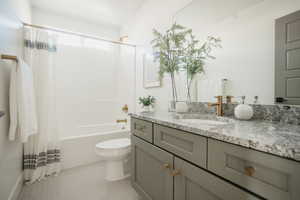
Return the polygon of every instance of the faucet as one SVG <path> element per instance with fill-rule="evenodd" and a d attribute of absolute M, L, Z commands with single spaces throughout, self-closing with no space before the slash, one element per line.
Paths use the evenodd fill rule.
<path fill-rule="evenodd" d="M 119 123 L 124 123 L 121 128 L 122 129 L 126 129 L 127 119 L 117 119 L 116 122 Z"/>
<path fill-rule="evenodd" d="M 216 96 L 217 100 L 217 102 L 215 103 L 208 103 L 209 108 L 210 107 L 215 106 L 217 107 L 217 113 L 216 111 L 217 116 L 223 116 L 223 96 Z M 226 100 L 226 103 L 230 104 L 231 102 L 232 104 L 232 100 L 233 96 L 225 96 Z"/>
<path fill-rule="evenodd" d="M 115 121 L 118 123 L 127 123 L 127 119 L 119 119 Z"/>
<path fill-rule="evenodd" d="M 210 107 L 215 106 L 217 107 L 217 116 L 222 116 L 223 114 L 223 107 L 222 109 L 223 105 L 223 97 L 221 96 L 216 96 L 217 100 L 217 102 L 215 103 L 208 103 L 209 108 Z"/>

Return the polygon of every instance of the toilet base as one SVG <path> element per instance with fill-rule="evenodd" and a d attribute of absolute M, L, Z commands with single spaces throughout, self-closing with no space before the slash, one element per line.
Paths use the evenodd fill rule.
<path fill-rule="evenodd" d="M 123 160 L 108 160 L 110 161 L 106 161 L 105 168 L 106 172 L 105 179 L 108 181 L 115 181 L 124 179 L 130 176 L 130 174 L 125 174 L 124 171 L 124 167 Z"/>

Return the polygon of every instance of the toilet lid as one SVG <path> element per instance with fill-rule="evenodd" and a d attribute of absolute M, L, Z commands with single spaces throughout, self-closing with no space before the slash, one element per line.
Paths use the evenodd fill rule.
<path fill-rule="evenodd" d="M 107 149 L 117 149 L 129 147 L 131 143 L 130 139 L 126 138 L 121 138 L 123 139 L 115 139 L 102 142 L 101 142 L 97 144 L 96 143 L 96 148 Z"/>

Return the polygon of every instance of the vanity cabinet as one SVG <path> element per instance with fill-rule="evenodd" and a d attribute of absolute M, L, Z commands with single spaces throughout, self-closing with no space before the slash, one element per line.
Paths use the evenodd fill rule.
<path fill-rule="evenodd" d="M 239 188 L 234 186 L 202 169 L 167 152 L 135 136 L 131 136 L 132 144 L 132 172 L 131 179 L 132 185 L 142 198 L 142 200 L 236 200 L 259 200 L 258 198 Z"/>
<path fill-rule="evenodd" d="M 222 180 L 211 174 L 187 162 L 175 157 L 174 167 L 180 173 L 174 177 L 174 200 L 235 200 L 259 200 L 258 198 L 238 188 L 227 182 Z"/>
<path fill-rule="evenodd" d="M 170 172 L 173 168 L 173 155 L 165 151 L 146 142 L 135 136 L 132 136 L 131 139 L 132 143 L 131 152 L 132 156 L 131 175 L 131 179 L 132 185 L 142 198 L 144 200 L 173 200 L 173 178 L 170 174 Z"/>
<path fill-rule="evenodd" d="M 137 131 L 132 128 L 132 184 L 138 193 L 142 196 L 142 200 L 256 200 L 260 199 L 277 200 L 300 200 L 300 163 L 247 148 L 209 138 L 192 133 L 168 127 L 150 122 L 147 122 L 147 128 Z M 142 136 L 146 134 L 152 135 L 152 139 Z M 135 119 L 132 121 L 138 123 L 145 121 L 139 121 Z M 152 133 L 148 134 L 150 129 Z"/>
<path fill-rule="evenodd" d="M 208 141 L 208 169 L 213 172 L 247 189 L 267 199 L 276 200 L 300 200 L 300 167 L 299 163 L 284 159 L 264 153 L 234 145 L 210 139 Z"/>

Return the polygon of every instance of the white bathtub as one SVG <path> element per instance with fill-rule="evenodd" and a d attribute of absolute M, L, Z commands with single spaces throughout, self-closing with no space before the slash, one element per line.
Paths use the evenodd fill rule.
<path fill-rule="evenodd" d="M 100 142 L 111 139 L 122 138 L 129 138 L 130 134 L 129 128 L 122 129 L 123 126 L 119 124 L 105 124 L 101 125 L 84 127 L 90 129 L 86 133 L 82 133 L 79 135 L 61 138 L 62 162 L 62 168 L 67 169 L 80 166 L 82 165 L 86 165 L 101 161 L 101 158 L 95 154 L 95 145 Z"/>

